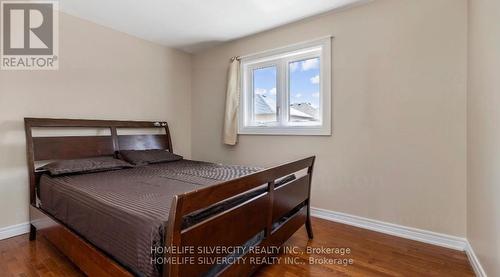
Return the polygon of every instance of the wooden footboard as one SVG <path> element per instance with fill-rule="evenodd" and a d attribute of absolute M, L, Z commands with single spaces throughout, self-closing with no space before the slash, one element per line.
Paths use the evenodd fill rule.
<path fill-rule="evenodd" d="M 215 275 L 239 276 L 252 274 L 259 266 L 251 257 L 276 255 L 279 253 L 260 253 L 263 251 L 249 251 L 241 247 L 251 242 L 257 247 L 264 249 L 275 249 L 280 246 L 305 223 L 309 237 L 312 238 L 312 231 L 310 223 L 310 207 L 309 203 L 312 172 L 315 156 L 304 159 L 260 171 L 256 173 L 206 188 L 176 196 L 173 200 L 165 238 L 166 248 L 164 276 L 202 276 L 212 272 L 219 272 Z M 183 221 L 185 216 L 197 211 L 205 209 L 220 202 L 253 190 L 264 185 L 268 188 L 265 191 L 251 199 L 229 209 L 212 216 L 193 226 L 183 228 Z M 279 179 L 301 171 L 306 171 L 303 175 L 285 184 L 275 188 L 275 182 Z M 214 269 L 220 261 L 227 261 L 230 254 L 232 259 L 224 266 Z M 236 256 L 231 252 L 236 249 L 244 251 Z"/>

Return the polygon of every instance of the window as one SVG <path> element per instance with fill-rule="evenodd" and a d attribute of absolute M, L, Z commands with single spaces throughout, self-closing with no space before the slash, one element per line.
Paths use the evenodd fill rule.
<path fill-rule="evenodd" d="M 240 102 L 239 127 L 239 134 L 290 135 L 331 135 L 331 98 L 330 85 L 331 37 L 298 44 L 241 58 L 242 90 Z"/>

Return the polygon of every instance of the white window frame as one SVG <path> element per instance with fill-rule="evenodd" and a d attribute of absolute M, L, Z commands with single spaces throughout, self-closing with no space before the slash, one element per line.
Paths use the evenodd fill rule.
<path fill-rule="evenodd" d="M 241 66 L 240 70 L 241 78 L 241 86 L 238 127 L 238 133 L 244 135 L 331 135 L 331 42 L 332 36 L 317 39 L 259 53 L 241 57 Z M 289 112 L 289 72 L 288 68 L 289 62 L 304 60 L 318 57 L 320 60 L 320 84 L 319 82 L 320 104 L 319 110 L 320 118 L 320 123 L 312 122 L 288 122 Z M 253 122 L 253 80 L 252 75 L 254 69 L 267 67 L 275 65 L 277 70 L 276 97 L 277 109 L 277 124 L 258 125 Z M 283 103 L 283 108 L 279 105 Z"/>

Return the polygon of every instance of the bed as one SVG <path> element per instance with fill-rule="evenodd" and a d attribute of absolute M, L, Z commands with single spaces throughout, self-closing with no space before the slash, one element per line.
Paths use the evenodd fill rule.
<path fill-rule="evenodd" d="M 314 157 L 310 157 L 297 161 L 265 169 L 257 167 L 217 164 L 198 161 L 184 160 L 110 171 L 54 177 L 35 169 L 37 162 L 101 156 L 113 156 L 120 150 L 164 149 L 173 152 L 168 124 L 164 122 L 55 119 L 25 118 L 28 166 L 30 177 L 30 239 L 36 239 L 37 234 L 45 237 L 88 276 L 218 276 L 251 275 L 261 264 L 248 262 L 252 256 L 271 256 L 279 254 L 248 251 L 249 247 L 267 247 L 280 246 L 298 229 L 305 224 L 309 237 L 312 238 L 309 209 L 310 188 Z M 100 128 L 109 129 L 109 135 L 63 136 L 33 136 L 33 130 L 41 128 Z M 151 129 L 162 130 L 163 134 L 119 134 L 122 129 Z M 242 250 L 238 252 L 215 253 L 211 251 L 171 251 L 175 249 L 211 249 L 222 247 Z"/>

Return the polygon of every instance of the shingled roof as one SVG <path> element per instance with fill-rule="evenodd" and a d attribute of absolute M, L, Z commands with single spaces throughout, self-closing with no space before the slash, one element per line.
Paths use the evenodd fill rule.
<path fill-rule="evenodd" d="M 309 103 L 301 103 L 297 104 L 290 104 L 290 116 L 302 119 L 310 120 L 314 120 L 318 115 L 318 111 Z M 265 95 L 256 94 L 254 103 L 255 107 L 255 115 L 276 114 L 276 105 L 275 100 Z"/>

